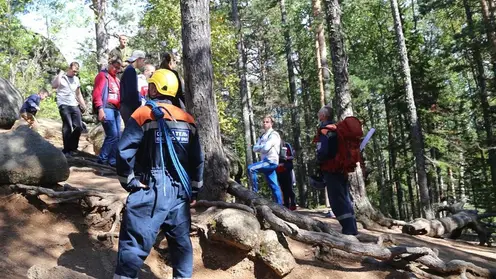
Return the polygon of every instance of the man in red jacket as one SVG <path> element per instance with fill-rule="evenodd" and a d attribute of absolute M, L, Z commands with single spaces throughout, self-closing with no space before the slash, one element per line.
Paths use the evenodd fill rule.
<path fill-rule="evenodd" d="M 119 111 L 120 105 L 120 82 L 116 75 L 121 70 L 122 62 L 120 58 L 116 57 L 112 57 L 107 68 L 103 70 L 95 77 L 93 95 L 93 104 L 98 114 L 98 121 L 102 122 L 105 133 L 105 138 L 98 159 L 98 163 L 112 166 L 116 166 L 116 160 L 117 144 L 120 134 L 121 119 Z"/>

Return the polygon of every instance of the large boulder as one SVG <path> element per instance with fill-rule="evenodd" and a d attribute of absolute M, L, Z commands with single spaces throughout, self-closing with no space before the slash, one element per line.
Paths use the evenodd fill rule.
<path fill-rule="evenodd" d="M 93 145 L 93 151 L 95 155 L 99 155 L 102 146 L 105 138 L 105 133 L 102 125 L 99 122 L 99 124 L 93 127 L 88 131 L 87 140 L 88 141 Z"/>
<path fill-rule="evenodd" d="M 235 209 L 225 209 L 212 218 L 209 224 L 208 233 L 208 237 L 213 240 L 219 241 L 246 251 L 250 251 L 254 248 L 258 247 L 259 242 L 260 224 L 254 215 L 247 212 Z"/>
<path fill-rule="evenodd" d="M 261 241 L 259 249 L 257 252 L 257 256 L 279 276 L 282 277 L 288 274 L 293 270 L 296 265 L 295 259 L 289 250 L 284 247 L 279 241 L 278 237 L 275 231 L 271 230 L 261 231 Z"/>
<path fill-rule="evenodd" d="M 15 130 L 5 133 L 0 133 L 0 141 L 3 145 L 0 149 L 0 185 L 21 183 L 19 184 L 38 185 L 51 185 L 66 180 L 69 176 L 69 167 L 66 159 L 63 153 L 37 133 L 33 131 L 26 126 L 22 125 Z"/>
<path fill-rule="evenodd" d="M 7 80 L 3 78 L 0 78 L 0 128 L 6 129 L 10 129 L 14 123 L 20 116 L 19 112 L 24 100 L 20 92 Z"/>

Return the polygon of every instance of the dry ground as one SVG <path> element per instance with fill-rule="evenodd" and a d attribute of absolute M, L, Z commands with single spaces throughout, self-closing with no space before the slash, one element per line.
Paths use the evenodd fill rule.
<path fill-rule="evenodd" d="M 95 239 L 92 229 L 87 226 L 81 211 L 73 204 L 54 207 L 47 210 L 33 202 L 18 194 L 11 194 L 4 188 L 0 188 L 0 238 L 3 242 L 0 246 L 0 268 L 2 272 L 1 278 L 26 278 L 27 270 L 34 265 L 46 267 L 62 266 L 96 278 L 112 278 L 116 257 L 117 245 L 110 242 L 102 242 Z M 246 258 L 245 254 L 218 244 L 212 244 L 193 234 L 192 239 L 194 250 L 194 278 L 214 278 L 218 279 L 239 278 L 277 278 L 262 262 L 253 262 Z M 334 264 L 325 263 L 314 259 L 314 248 L 288 239 L 290 248 L 297 261 L 297 267 L 286 278 L 290 279 L 361 278 L 406 278 L 403 274 L 394 270 L 381 268 L 370 264 L 352 262 L 338 258 Z M 402 235 L 399 229 L 389 230 L 379 231 L 361 231 L 369 234 L 378 235 L 385 232 L 394 234 L 396 239 L 405 245 L 418 246 L 425 246 L 439 249 L 442 260 L 460 259 L 470 261 L 482 267 L 496 267 L 496 248 L 480 247 L 473 243 L 429 238 L 429 237 Z M 71 167 L 71 173 L 67 183 L 78 188 L 89 188 L 127 195 L 113 175 L 104 170 L 73 163 Z M 171 269 L 167 264 L 166 253 L 159 249 L 153 251 L 146 261 L 139 278 L 171 278 Z M 57 122 L 41 120 L 42 125 L 47 128 L 43 135 L 56 146 L 61 148 L 60 126 Z M 325 218 L 323 212 L 300 209 L 300 212 L 331 223 L 338 231 L 340 227 L 336 220 Z M 80 148 L 91 153 L 91 147 L 82 135 Z"/>

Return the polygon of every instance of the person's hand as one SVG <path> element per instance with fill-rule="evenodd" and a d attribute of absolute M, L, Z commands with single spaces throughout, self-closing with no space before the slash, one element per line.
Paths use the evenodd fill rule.
<path fill-rule="evenodd" d="M 82 114 L 84 114 L 87 110 L 86 106 L 83 104 L 82 106 L 80 103 L 79 107 L 81 111 Z"/>
<path fill-rule="evenodd" d="M 104 122 L 106 120 L 105 115 L 105 113 L 103 108 L 100 108 L 98 112 L 98 119 L 100 122 Z"/>
<path fill-rule="evenodd" d="M 192 200 L 190 203 L 190 207 L 195 207 L 197 201 L 196 200 Z"/>
<path fill-rule="evenodd" d="M 145 185 L 140 182 L 140 183 L 139 187 L 145 189 L 149 189 L 149 187 Z"/>

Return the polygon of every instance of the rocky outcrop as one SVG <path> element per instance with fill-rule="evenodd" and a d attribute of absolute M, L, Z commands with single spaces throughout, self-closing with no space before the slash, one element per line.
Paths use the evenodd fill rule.
<path fill-rule="evenodd" d="M 13 125 L 20 115 L 19 113 L 20 109 L 23 104 L 23 98 L 20 92 L 7 80 L 3 78 L 0 78 L 0 128 L 6 129 L 10 129 Z"/>
<path fill-rule="evenodd" d="M 0 134 L 0 142 L 2 142 L 2 148 L 0 148 L 0 185 L 11 184 L 46 185 L 51 185 L 66 180 L 69 176 L 69 167 L 66 159 L 63 153 L 36 132 L 23 125 L 12 131 Z"/>

